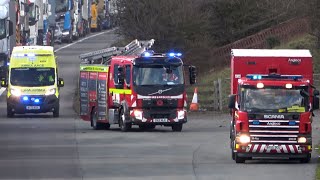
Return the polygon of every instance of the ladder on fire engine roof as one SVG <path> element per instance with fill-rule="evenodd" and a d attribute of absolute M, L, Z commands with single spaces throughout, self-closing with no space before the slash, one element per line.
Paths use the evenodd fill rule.
<path fill-rule="evenodd" d="M 142 41 L 140 41 L 136 39 L 137 40 L 134 40 L 130 43 L 124 47 L 112 47 L 95 51 L 83 54 L 82 54 L 78 57 L 81 59 L 81 63 L 86 63 L 93 62 L 96 60 L 103 59 L 108 59 L 113 56 L 122 55 L 139 55 L 153 46 L 155 40 L 154 39 Z"/>

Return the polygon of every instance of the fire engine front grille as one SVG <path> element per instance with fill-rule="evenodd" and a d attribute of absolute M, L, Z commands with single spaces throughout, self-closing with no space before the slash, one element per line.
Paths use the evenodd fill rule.
<path fill-rule="evenodd" d="M 288 118 L 288 116 L 284 116 L 285 118 L 280 120 L 276 119 L 257 119 L 257 118 L 249 120 L 249 131 L 252 143 L 297 143 L 297 139 L 298 137 L 300 120 L 295 117 L 300 117 L 298 116 L 289 116 L 292 118 Z M 261 118 L 262 117 L 256 116 L 257 117 Z"/>

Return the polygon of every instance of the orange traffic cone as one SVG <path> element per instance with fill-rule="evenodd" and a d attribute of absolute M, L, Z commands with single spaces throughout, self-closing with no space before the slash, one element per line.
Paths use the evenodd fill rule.
<path fill-rule="evenodd" d="M 197 92 L 197 86 L 194 91 L 194 93 L 192 101 L 190 107 L 190 111 L 198 111 L 199 109 L 198 101 Z"/>

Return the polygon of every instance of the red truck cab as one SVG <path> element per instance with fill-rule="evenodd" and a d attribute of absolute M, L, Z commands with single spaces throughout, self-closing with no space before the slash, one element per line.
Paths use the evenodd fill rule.
<path fill-rule="evenodd" d="M 265 157 L 272 158 L 285 157 L 291 159 L 299 159 L 302 163 L 310 162 L 312 147 L 312 111 L 319 108 L 319 100 L 317 96 L 320 92 L 313 87 L 313 69 L 311 53 L 307 50 L 274 50 L 252 49 L 233 49 L 231 61 L 231 92 L 229 106 L 231 110 L 232 118 L 230 128 L 230 133 L 232 157 L 237 163 L 242 163 L 253 158 Z"/>
<path fill-rule="evenodd" d="M 179 53 L 163 54 L 158 54 L 146 52 L 139 56 L 125 55 L 113 56 L 105 65 L 97 64 L 81 65 L 80 70 L 80 94 L 82 95 L 80 99 L 80 109 L 81 118 L 91 122 L 91 126 L 95 129 L 103 128 L 108 128 L 113 124 L 118 124 L 122 131 L 127 131 L 131 129 L 132 125 L 138 125 L 141 129 L 154 128 L 158 125 L 172 127 L 172 131 L 181 131 L 184 123 L 188 122 L 186 108 L 187 103 L 185 86 L 188 79 L 190 80 L 190 84 L 194 84 L 196 80 L 195 73 L 195 67 L 189 65 L 190 79 L 185 77 L 184 65 Z"/>

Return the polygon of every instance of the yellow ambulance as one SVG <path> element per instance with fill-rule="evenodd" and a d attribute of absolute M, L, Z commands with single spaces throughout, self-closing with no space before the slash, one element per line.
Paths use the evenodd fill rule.
<path fill-rule="evenodd" d="M 7 87 L 7 117 L 12 117 L 16 114 L 35 113 L 40 113 L 53 112 L 53 117 L 59 117 L 59 89 L 64 86 L 64 82 L 62 78 L 59 78 L 58 71 L 58 66 L 55 59 L 53 47 L 49 46 L 18 46 L 13 49 L 10 60 L 8 79 L 2 80 L 1 84 L 3 87 Z"/>

